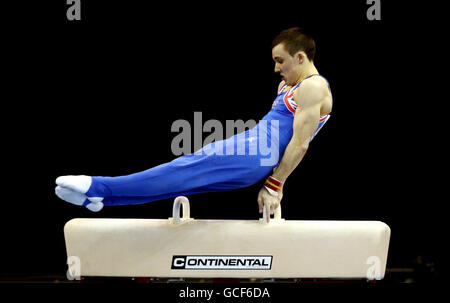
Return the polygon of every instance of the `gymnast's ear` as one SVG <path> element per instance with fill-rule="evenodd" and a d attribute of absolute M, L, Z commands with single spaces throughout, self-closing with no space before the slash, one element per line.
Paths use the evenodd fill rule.
<path fill-rule="evenodd" d="M 297 52 L 294 56 L 297 60 L 299 64 L 303 64 L 305 61 L 306 59 L 307 61 L 307 56 L 305 52 L 304 51 L 301 51 Z"/>

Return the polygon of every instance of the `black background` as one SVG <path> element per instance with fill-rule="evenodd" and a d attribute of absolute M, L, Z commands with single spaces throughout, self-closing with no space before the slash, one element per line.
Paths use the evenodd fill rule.
<path fill-rule="evenodd" d="M 379 220 L 388 224 L 392 231 L 389 252 L 388 268 L 414 267 L 418 256 L 426 257 L 436 270 L 421 280 L 437 278 L 443 260 L 441 249 L 444 215 L 442 211 L 444 182 L 438 175 L 444 165 L 440 158 L 445 138 L 438 133 L 445 119 L 445 100 L 439 96 L 445 88 L 438 73 L 445 61 L 439 59 L 438 6 L 382 1 L 381 21 L 369 21 L 365 15 L 369 5 L 364 1 L 306 1 L 245 4 L 220 1 L 202 4 L 188 2 L 146 3 L 123 1 L 82 1 L 81 21 L 67 21 L 65 1 L 21 3 L 12 8 L 4 9 L 2 25 L 6 77 L 2 80 L 2 145 L 4 165 L 1 217 L 1 245 L 0 276 L 64 275 L 67 269 L 63 225 L 72 218 L 167 218 L 171 216 L 173 199 L 132 206 L 105 207 L 99 214 L 64 202 L 54 196 L 55 178 L 61 175 L 74 174 L 116 176 L 137 172 L 174 159 L 169 145 L 176 134 L 170 131 L 173 121 L 183 119 L 193 122 L 195 112 L 202 112 L 204 120 L 260 120 L 270 108 L 280 79 L 273 71 L 274 65 L 271 56 L 271 40 L 280 30 L 294 26 L 303 27 L 314 36 L 317 46 L 315 66 L 330 81 L 334 104 L 331 118 L 312 143 L 304 159 L 287 181 L 282 202 L 283 217 L 288 220 Z M 190 196 L 191 216 L 200 219 L 258 219 L 256 197 L 262 182 L 253 186 L 233 191 Z"/>

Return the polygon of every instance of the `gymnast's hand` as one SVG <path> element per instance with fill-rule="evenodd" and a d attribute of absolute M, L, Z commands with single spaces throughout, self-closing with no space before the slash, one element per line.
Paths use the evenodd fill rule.
<path fill-rule="evenodd" d="M 258 200 L 259 208 L 259 213 L 263 213 L 263 208 L 266 204 L 269 208 L 270 210 L 270 215 L 274 215 L 274 210 L 279 207 L 283 194 L 283 190 L 282 186 L 281 189 L 278 193 L 278 196 L 273 196 L 263 187 L 259 192 L 257 202 Z"/>

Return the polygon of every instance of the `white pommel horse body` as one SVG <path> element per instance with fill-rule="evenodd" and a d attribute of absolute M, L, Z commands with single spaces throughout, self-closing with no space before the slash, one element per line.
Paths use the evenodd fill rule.
<path fill-rule="evenodd" d="M 197 220 L 190 217 L 188 198 L 180 196 L 175 199 L 172 219 L 72 219 L 65 224 L 64 231 L 68 259 L 75 257 L 79 260 L 79 277 L 130 277 L 191 278 L 290 278 L 359 279 L 378 280 L 383 278 L 385 273 L 390 235 L 390 227 L 381 221 L 303 221 L 285 220 L 281 218 L 281 205 L 276 211 L 272 220 L 265 207 L 262 220 Z M 183 217 L 180 218 L 180 205 L 183 205 Z"/>

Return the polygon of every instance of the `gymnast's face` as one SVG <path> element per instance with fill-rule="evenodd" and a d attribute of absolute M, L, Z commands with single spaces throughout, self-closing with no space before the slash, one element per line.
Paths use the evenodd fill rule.
<path fill-rule="evenodd" d="M 290 55 L 288 51 L 286 51 L 283 44 L 277 44 L 272 50 L 272 57 L 275 62 L 275 72 L 279 73 L 285 83 L 289 86 L 295 85 L 298 81 L 301 74 L 301 70 L 306 56 L 305 56 L 304 52 L 298 52 L 293 56 Z"/>

